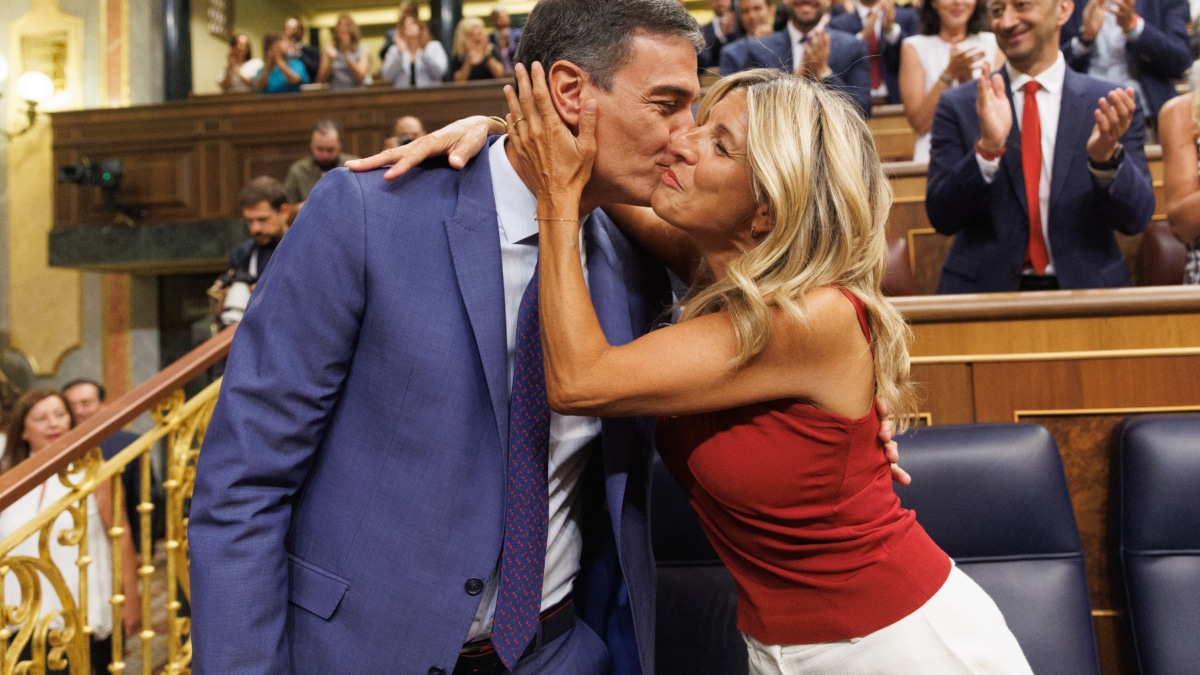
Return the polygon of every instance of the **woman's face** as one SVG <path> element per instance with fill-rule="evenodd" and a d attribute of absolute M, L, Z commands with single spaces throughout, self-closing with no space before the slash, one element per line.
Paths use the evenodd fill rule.
<path fill-rule="evenodd" d="M 67 432 L 71 426 L 71 417 L 63 400 L 57 396 L 49 396 L 34 405 L 25 416 L 22 438 L 29 444 L 31 454 L 36 453 Z"/>
<path fill-rule="evenodd" d="M 348 43 L 351 41 L 353 33 L 349 19 L 343 18 L 338 21 L 335 29 L 337 40 L 341 43 Z"/>
<path fill-rule="evenodd" d="M 751 188 L 751 170 L 748 162 L 745 91 L 735 89 L 712 107 L 705 123 L 675 137 L 669 146 L 676 159 L 664 173 L 651 198 L 652 208 L 664 219 L 689 233 L 703 252 L 733 247 L 742 250 L 753 246 L 750 230 L 753 223 L 757 232 L 764 232 L 767 224 Z"/>
<path fill-rule="evenodd" d="M 417 20 L 410 16 L 406 16 L 401 19 L 401 28 L 400 33 L 403 38 L 414 38 L 419 36 L 420 32 L 420 25 Z"/>
<path fill-rule="evenodd" d="M 476 45 L 481 45 L 487 42 L 487 38 L 482 26 L 473 26 L 468 29 L 467 36 L 469 43 Z"/>
<path fill-rule="evenodd" d="M 963 30 L 969 21 L 976 6 L 976 0 L 933 0 L 933 5 L 938 15 L 943 30 L 949 29 L 955 31 Z"/>

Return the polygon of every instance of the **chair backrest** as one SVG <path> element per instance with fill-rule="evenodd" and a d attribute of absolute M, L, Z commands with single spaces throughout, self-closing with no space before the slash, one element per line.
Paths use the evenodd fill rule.
<path fill-rule="evenodd" d="M 684 495 L 657 455 L 653 465 L 651 507 L 651 533 L 658 574 L 656 640 L 656 675 L 693 675 L 697 673 L 718 673 L 722 675 L 743 675 L 748 672 L 747 652 L 736 626 L 736 588 L 732 577 L 709 543 Z"/>
<path fill-rule="evenodd" d="M 1186 247 L 1172 234 L 1169 224 L 1165 221 L 1156 221 L 1150 223 L 1142 236 L 1138 252 L 1137 285 L 1142 286 L 1175 285 L 1183 283 L 1186 260 Z"/>
<path fill-rule="evenodd" d="M 888 261 L 884 279 L 882 283 L 882 289 L 885 295 L 892 296 L 902 296 L 917 295 L 918 287 L 913 271 L 910 257 L 907 237 L 901 237 L 888 238 Z"/>
<path fill-rule="evenodd" d="M 1116 435 L 1119 467 L 1121 556 L 1136 654 L 1142 674 L 1197 672 L 1200 662 L 1200 494 L 1200 415 L 1152 415 L 1127 419 Z"/>
<path fill-rule="evenodd" d="M 1100 673 L 1091 615 L 1083 553 L 1057 445 L 1045 427 L 1029 424 L 969 424 L 914 429 L 899 438 L 901 464 L 913 477 L 913 485 L 896 488 L 904 507 L 912 509 L 927 532 L 997 603 L 1035 673 Z"/>

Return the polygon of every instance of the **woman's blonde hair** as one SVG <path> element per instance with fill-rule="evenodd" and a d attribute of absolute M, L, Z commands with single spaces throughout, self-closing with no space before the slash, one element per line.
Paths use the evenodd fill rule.
<path fill-rule="evenodd" d="M 459 22 L 455 30 L 452 53 L 460 57 L 466 58 L 467 49 L 468 32 L 476 27 L 484 30 L 484 23 L 482 19 L 477 17 L 466 17 Z"/>
<path fill-rule="evenodd" d="M 864 304 L 870 325 L 877 398 L 884 400 L 902 423 L 916 407 L 908 350 L 911 333 L 900 313 L 885 299 L 880 288 L 887 266 L 886 224 L 893 195 L 869 130 L 854 104 L 843 95 L 807 80 L 771 69 L 755 69 L 724 77 L 712 86 L 700 104 L 697 123 L 704 124 L 713 106 L 732 91 L 746 92 L 747 154 L 755 198 L 768 208 L 774 225 L 758 244 L 728 265 L 725 278 L 714 282 L 705 270 L 682 303 L 682 320 L 717 311 L 728 311 L 739 346 L 738 363 L 743 363 L 764 350 L 770 336 L 769 306 L 777 306 L 804 323 L 810 322 L 805 299 L 808 292 L 821 287 L 838 286 L 853 292 Z"/>

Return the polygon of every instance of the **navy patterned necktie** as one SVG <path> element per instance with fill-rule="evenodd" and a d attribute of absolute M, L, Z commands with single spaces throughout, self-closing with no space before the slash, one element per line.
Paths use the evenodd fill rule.
<path fill-rule="evenodd" d="M 510 438 L 508 459 L 504 541 L 500 569 L 500 579 L 491 640 L 496 652 L 506 667 L 512 669 L 535 634 L 539 618 L 545 562 L 548 522 L 547 464 L 550 412 L 546 397 L 538 309 L 538 276 L 536 270 L 521 300 L 517 319 L 513 381 L 510 406 Z"/>

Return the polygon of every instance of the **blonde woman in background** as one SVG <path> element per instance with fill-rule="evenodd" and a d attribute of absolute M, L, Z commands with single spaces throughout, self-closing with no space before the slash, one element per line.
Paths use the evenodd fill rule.
<path fill-rule="evenodd" d="M 382 68 L 382 77 L 398 88 L 429 86 L 441 82 L 446 72 L 448 61 L 446 53 L 440 42 L 431 39 L 424 23 L 412 13 L 402 9 L 395 31 L 395 43 L 388 47 Z"/>
<path fill-rule="evenodd" d="M 668 165 L 648 208 L 604 207 L 633 238 L 692 286 L 681 302 L 681 320 L 622 346 L 609 345 L 596 318 L 581 265 L 580 198 L 595 156 L 595 105 L 548 89 L 540 64 L 533 64 L 532 80 L 521 65 L 516 70 L 520 98 L 509 86 L 509 140 L 536 195 L 539 230 L 538 296 L 547 400 L 559 414 L 599 416 L 658 416 L 657 447 L 738 586 L 738 624 L 749 650 L 751 674 L 870 672 L 941 673 L 1031 673 L 1030 668 L 995 604 L 927 535 L 893 492 L 888 462 L 880 451 L 877 399 L 901 415 L 915 408 L 908 353 L 909 329 L 879 290 L 888 258 L 884 231 L 892 195 L 868 129 L 851 100 L 816 83 L 769 69 L 749 70 L 719 80 L 699 104 L 698 126 L 671 139 Z M 561 122 L 555 103 L 578 115 L 577 132 Z"/>
<path fill-rule="evenodd" d="M 499 78 L 505 75 L 505 70 L 494 45 L 488 40 L 482 19 L 473 17 L 461 19 L 456 28 L 449 70 L 452 74 L 452 80 L 456 82 Z"/>
<path fill-rule="evenodd" d="M 370 66 L 370 55 L 360 44 L 361 36 L 360 29 L 349 13 L 344 12 L 339 15 L 333 31 L 333 44 L 325 46 L 321 53 L 321 61 L 316 77 L 316 82 L 329 84 L 330 90 L 336 90 L 360 88 L 371 83 L 369 72 Z"/>
<path fill-rule="evenodd" d="M 1193 64 L 1191 71 L 1191 92 L 1170 99 L 1160 110 L 1158 118 L 1158 134 L 1162 150 L 1163 170 L 1163 190 L 1168 221 L 1176 238 L 1186 245 L 1187 255 L 1183 284 L 1200 284 L 1200 151 L 1200 61 Z"/>
<path fill-rule="evenodd" d="M 996 72 L 1005 60 L 1003 53 L 999 51 L 995 35 L 988 31 L 990 21 L 986 12 L 986 0 L 931 0 L 920 7 L 921 34 L 907 38 L 902 42 L 899 79 L 901 100 L 908 120 L 918 137 L 915 144 L 913 162 L 929 162 L 930 133 L 938 100 L 942 92 L 954 86 L 977 79 L 983 62 L 991 65 L 991 72 Z"/>

